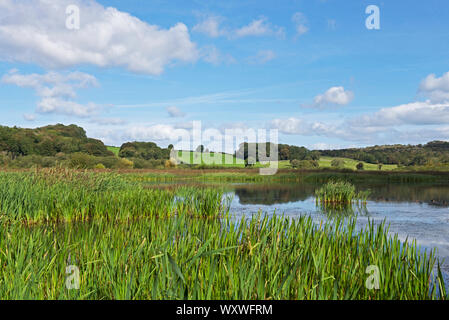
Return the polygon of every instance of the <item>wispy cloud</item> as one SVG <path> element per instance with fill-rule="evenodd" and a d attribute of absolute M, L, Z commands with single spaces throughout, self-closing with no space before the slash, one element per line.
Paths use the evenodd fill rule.
<path fill-rule="evenodd" d="M 264 89 L 245 89 L 247 90 L 233 91 L 229 91 L 210 94 L 180 98 L 176 99 L 156 101 L 152 102 L 137 104 L 130 104 L 114 105 L 118 108 L 141 108 L 162 107 L 166 107 L 167 105 L 186 106 L 208 105 L 211 106 L 218 104 L 227 104 L 250 103 L 273 103 L 288 102 L 297 103 L 299 99 L 279 98 L 244 98 L 257 93 Z"/>
<path fill-rule="evenodd" d="M 171 107 L 167 107 L 166 109 L 170 117 L 175 118 L 184 117 L 185 115 L 185 113 L 181 111 L 178 107 L 174 106 L 169 106 Z"/>
<path fill-rule="evenodd" d="M 262 16 L 239 28 L 230 28 L 222 26 L 224 18 L 219 16 L 208 16 L 192 28 L 193 32 L 201 33 L 213 38 L 224 36 L 230 39 L 249 37 L 274 36 L 280 38 L 285 38 L 285 29 L 282 27 L 274 25 L 268 21 L 268 18 Z"/>
<path fill-rule="evenodd" d="M 248 58 L 249 63 L 256 64 L 263 64 L 273 60 L 276 58 L 276 55 L 274 51 L 270 50 L 259 50 L 256 55 Z"/>
<path fill-rule="evenodd" d="M 309 31 L 308 22 L 306 17 L 303 13 L 299 12 L 297 12 L 292 16 L 292 20 L 295 25 L 296 35 L 296 36 L 300 36 L 308 32 Z"/>

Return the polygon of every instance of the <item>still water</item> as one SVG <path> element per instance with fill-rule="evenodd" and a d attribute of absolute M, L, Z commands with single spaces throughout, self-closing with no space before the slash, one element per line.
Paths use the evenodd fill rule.
<path fill-rule="evenodd" d="M 369 189 L 371 193 L 366 206 L 355 206 L 342 212 L 330 212 L 317 206 L 314 196 L 314 192 L 318 185 L 306 184 L 272 184 L 268 185 L 248 184 L 232 184 L 229 193 L 233 198 L 230 211 L 237 217 L 248 216 L 259 211 L 269 214 L 284 214 L 291 217 L 297 217 L 303 215 L 308 215 L 318 222 L 336 215 L 357 216 L 358 227 L 363 228 L 369 220 L 379 223 L 385 220 L 390 227 L 390 233 L 397 234 L 402 241 L 415 239 L 423 249 L 435 249 L 438 257 L 442 263 L 442 269 L 447 280 L 449 273 L 449 185 L 413 184 L 362 184 L 356 185 L 356 189 L 363 190 Z"/>

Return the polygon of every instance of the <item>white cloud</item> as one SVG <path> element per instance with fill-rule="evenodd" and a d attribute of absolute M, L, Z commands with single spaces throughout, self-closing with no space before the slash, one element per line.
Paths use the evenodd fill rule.
<path fill-rule="evenodd" d="M 143 141 L 171 141 L 177 138 L 177 132 L 183 129 L 175 129 L 172 125 L 160 124 L 148 126 L 134 126 L 127 128 L 124 134 L 125 140 L 134 141 L 132 140 Z"/>
<path fill-rule="evenodd" d="M 171 107 L 167 107 L 166 109 L 170 117 L 176 118 L 179 117 L 184 117 L 185 115 L 185 113 L 181 111 L 178 107 L 174 106 L 169 106 Z"/>
<path fill-rule="evenodd" d="M 276 36 L 281 38 L 285 37 L 285 32 L 284 28 L 276 26 L 272 26 L 265 17 L 261 17 L 261 18 L 253 20 L 251 23 L 238 29 L 233 32 L 233 36 L 238 38 L 250 36 Z"/>
<path fill-rule="evenodd" d="M 307 25 L 308 24 L 307 19 L 304 14 L 300 12 L 296 12 L 292 17 L 292 21 L 293 21 L 295 25 L 296 35 L 299 36 L 300 36 L 308 32 L 309 28 Z"/>
<path fill-rule="evenodd" d="M 376 112 L 359 115 L 335 121 L 312 121 L 294 117 L 283 119 L 275 119 L 269 122 L 269 126 L 278 129 L 281 133 L 289 135 L 316 136 L 323 136 L 328 138 L 367 143 L 369 144 L 400 143 L 414 141 L 420 143 L 432 140 L 436 140 L 449 139 L 449 104 L 433 104 L 429 101 L 423 102 L 415 102 L 388 108 L 383 108 Z"/>
<path fill-rule="evenodd" d="M 227 33 L 225 30 L 221 29 L 220 25 L 223 19 L 220 17 L 215 16 L 212 16 L 208 17 L 204 20 L 193 27 L 191 31 L 201 33 L 208 35 L 210 37 L 215 38 L 226 35 Z"/>
<path fill-rule="evenodd" d="M 106 8 L 92 0 L 67 0 L 51 1 L 45 0 L 25 1 L 4 0 L 0 2 L 0 11 L 4 17 L 0 26 L 0 60 L 34 63 L 49 68 L 71 67 L 82 64 L 87 64 L 103 67 L 123 67 L 134 72 L 153 74 L 161 74 L 166 66 L 176 61 L 191 62 L 196 61 L 198 57 L 196 46 L 190 39 L 188 28 L 182 23 L 178 23 L 168 29 L 163 29 L 156 25 L 151 25 L 129 14 L 110 7 Z M 66 7 L 70 4 L 77 5 L 80 9 L 80 30 L 70 30 L 65 27 L 66 13 Z"/>
<path fill-rule="evenodd" d="M 23 114 L 23 118 L 27 121 L 32 121 L 36 120 L 36 115 L 32 114 Z"/>
<path fill-rule="evenodd" d="M 321 108 L 338 105 L 341 106 L 349 104 L 353 100 L 354 96 L 353 92 L 345 90 L 341 85 L 337 87 L 332 87 L 327 90 L 324 94 L 317 95 L 314 99 L 313 103 L 310 107 L 317 108 Z"/>
<path fill-rule="evenodd" d="M 80 104 L 72 100 L 76 97 L 76 89 L 89 87 L 98 85 L 96 78 L 94 76 L 80 72 L 63 73 L 51 72 L 44 74 L 33 74 L 23 75 L 18 73 L 17 70 L 11 70 L 9 73 L 4 75 L 1 80 L 3 83 L 16 85 L 20 87 L 33 88 L 41 100 L 38 102 L 36 111 L 39 113 L 52 113 L 82 117 L 87 117 L 92 115 L 99 111 L 100 107 L 92 102 L 85 104 Z"/>
<path fill-rule="evenodd" d="M 335 30 L 337 27 L 337 23 L 335 19 L 328 19 L 327 22 L 327 27 L 331 30 Z"/>
<path fill-rule="evenodd" d="M 431 74 L 426 77 L 421 83 L 418 91 L 428 97 L 434 103 L 449 102 L 449 72 L 447 72 L 438 79 L 435 74 Z"/>
<path fill-rule="evenodd" d="M 205 34 L 212 38 L 216 38 L 221 36 L 225 36 L 231 39 L 234 38 L 240 38 L 254 36 L 275 36 L 281 38 L 285 38 L 285 32 L 284 28 L 277 26 L 271 24 L 266 17 L 262 17 L 255 19 L 247 25 L 234 29 L 226 28 L 221 26 L 223 19 L 222 17 L 210 16 L 205 19 L 193 27 L 192 31 Z"/>
<path fill-rule="evenodd" d="M 433 104 L 429 101 L 423 102 L 415 102 L 398 106 L 387 108 L 382 108 L 377 112 L 357 117 L 350 121 L 351 125 L 356 126 L 383 127 L 405 125 L 424 125 L 447 124 L 449 123 L 449 104 Z"/>
<path fill-rule="evenodd" d="M 123 119 L 117 118 L 94 118 L 89 122 L 101 125 L 110 126 L 114 126 L 123 125 L 127 123 L 127 121 Z"/>
<path fill-rule="evenodd" d="M 201 56 L 203 60 L 214 65 L 219 65 L 223 63 L 228 64 L 232 64 L 236 62 L 236 60 L 229 54 L 223 54 L 214 46 L 206 46 L 202 48 L 201 49 Z"/>
<path fill-rule="evenodd" d="M 251 63 L 258 64 L 263 64 L 268 62 L 276 58 L 276 53 L 271 50 L 259 50 L 255 56 L 249 58 L 249 62 Z"/>
<path fill-rule="evenodd" d="M 343 148 L 340 145 L 324 143 L 325 142 L 318 142 L 320 143 L 316 143 L 309 146 L 309 149 L 314 150 L 332 150 L 339 149 Z"/>

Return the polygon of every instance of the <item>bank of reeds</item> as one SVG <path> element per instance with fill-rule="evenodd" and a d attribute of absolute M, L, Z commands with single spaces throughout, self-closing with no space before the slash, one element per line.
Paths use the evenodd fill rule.
<path fill-rule="evenodd" d="M 357 192 L 354 185 L 349 182 L 345 181 L 330 181 L 315 191 L 315 194 L 317 203 L 335 205 L 349 205 L 355 202 L 358 203 L 365 204 L 371 191 L 367 190 Z"/>
<path fill-rule="evenodd" d="M 338 220 L 318 226 L 309 218 L 290 219 L 280 216 L 272 217 L 257 215 L 248 220 L 233 220 L 225 217 L 221 222 L 207 219 L 193 219 L 184 215 L 166 219 L 152 217 L 136 222 L 115 223 L 104 220 L 77 224 L 48 224 L 26 227 L 19 223 L 0 224 L 0 298 L 6 299 L 279 299 L 438 299 L 437 292 L 444 284 L 438 276 L 435 280 L 431 274 L 436 261 L 433 252 L 422 252 L 415 243 L 401 243 L 397 237 L 390 237 L 384 224 L 376 226 L 371 224 L 357 234 L 354 220 Z M 79 269 L 79 290 L 67 290 L 68 275 L 65 270 L 70 265 Z M 370 265 L 378 268 L 378 289 L 366 285 L 372 275 L 365 272 Z M 68 283 L 75 284 L 72 276 Z"/>
<path fill-rule="evenodd" d="M 378 225 L 370 224 L 363 230 L 356 230 L 356 219 L 345 220 L 338 218 L 318 226 L 308 217 L 293 219 L 283 217 L 255 215 L 248 219 L 235 220 L 229 216 L 227 202 L 223 200 L 223 191 L 207 188 L 179 188 L 167 189 L 147 188 L 113 173 L 78 172 L 63 170 L 41 170 L 29 172 L 0 172 L 0 299 L 362 299 L 433 299 L 446 297 L 441 274 L 432 275 L 436 261 L 434 253 L 421 250 L 415 242 L 401 242 L 397 236 L 391 237 L 385 224 Z M 367 287 L 367 280 L 372 275 L 365 273 L 369 266 L 378 267 L 378 289 Z M 70 265 L 69 273 L 79 269 L 79 290 L 69 290 L 66 285 L 70 279 L 66 271 Z"/>
<path fill-rule="evenodd" d="M 223 198 L 224 192 L 220 190 L 183 187 L 171 190 L 163 190 L 151 188 L 145 188 L 140 184 L 128 180 L 119 175 L 111 173 L 80 172 L 62 169 L 49 169 L 27 172 L 0 172 L 0 216 L 11 221 L 21 221 L 25 223 L 52 222 L 63 222 L 84 221 L 102 219 L 110 221 L 136 219 L 147 217 L 171 217 L 175 215 L 182 214 L 198 217 L 219 217 L 226 214 L 228 209 Z M 183 201 L 176 201 L 177 197 L 182 197 Z"/>

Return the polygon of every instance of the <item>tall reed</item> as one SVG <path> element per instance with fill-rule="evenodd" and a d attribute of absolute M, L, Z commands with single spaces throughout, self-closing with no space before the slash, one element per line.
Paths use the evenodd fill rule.
<path fill-rule="evenodd" d="M 355 220 L 338 220 L 318 226 L 308 216 L 293 220 L 282 216 L 271 217 L 259 215 L 237 221 L 226 217 L 221 221 L 206 219 L 193 219 L 185 215 L 164 219 L 151 216 L 143 220 L 118 223 L 103 220 L 74 224 L 49 224 L 26 227 L 19 223 L 0 223 L 0 298 L 5 299 L 427 299 L 446 298 L 437 294 L 437 288 L 444 287 L 441 275 L 431 276 L 436 259 L 433 252 L 424 252 L 413 242 L 401 243 L 397 236 L 389 237 L 387 226 L 370 224 L 357 234 Z M 66 286 L 66 268 L 70 264 L 80 269 L 80 290 L 68 290 Z M 367 288 L 367 267 L 373 265 L 379 268 L 379 290 Z"/>
<path fill-rule="evenodd" d="M 349 182 L 345 181 L 330 181 L 317 190 L 315 191 L 316 201 L 322 204 L 330 204 L 345 205 L 350 204 L 354 202 L 366 203 L 368 197 L 370 193 L 369 190 L 356 192 L 355 186 Z"/>
<path fill-rule="evenodd" d="M 140 184 L 129 180 L 118 174 L 110 173 L 79 172 L 67 170 L 50 169 L 30 172 L 0 172 L 0 214 L 12 221 L 19 220 L 26 223 L 83 221 L 101 219 L 112 221 L 119 220 L 135 219 L 152 216 L 165 217 L 186 213 L 192 216 L 203 217 L 218 217 L 224 215 L 228 210 L 224 197 L 224 190 L 202 190 L 194 188 L 184 187 L 179 189 L 165 190 L 150 188 L 145 188 Z M 176 201 L 178 196 L 184 197 L 182 202 Z"/>

